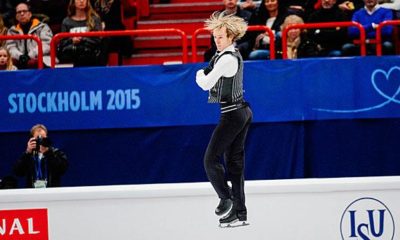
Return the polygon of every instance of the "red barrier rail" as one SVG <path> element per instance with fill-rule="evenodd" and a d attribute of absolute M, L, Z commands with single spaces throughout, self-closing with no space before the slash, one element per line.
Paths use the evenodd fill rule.
<path fill-rule="evenodd" d="M 360 38 L 361 56 L 366 56 L 366 40 L 365 42 L 366 36 L 365 30 L 362 26 L 362 25 L 356 22 L 331 22 L 327 23 L 316 23 L 296 24 L 290 25 L 283 29 L 282 34 L 282 57 L 283 59 L 287 59 L 287 34 L 289 30 L 294 29 L 312 29 L 325 28 L 346 27 L 356 27 L 359 29 L 360 33 Z"/>
<path fill-rule="evenodd" d="M 106 31 L 89 32 L 81 33 L 69 33 L 65 32 L 56 34 L 52 39 L 51 44 L 50 52 L 51 62 L 51 67 L 54 68 L 55 66 L 56 51 L 58 43 L 62 38 L 79 37 L 106 37 L 129 36 L 136 36 L 141 35 L 139 36 L 158 35 L 180 35 L 182 40 L 182 63 L 188 63 L 188 42 L 186 33 L 181 30 L 177 29 L 169 28 L 171 29 L 157 29 L 135 30 Z"/>
<path fill-rule="evenodd" d="M 248 26 L 247 31 L 264 31 L 269 35 L 270 39 L 270 59 L 275 59 L 275 36 L 271 29 L 265 26 L 259 25 L 256 25 L 252 26 Z M 195 63 L 197 62 L 197 36 L 202 33 L 209 33 L 210 35 L 210 31 L 205 28 L 201 28 L 196 30 L 193 34 L 192 39 L 192 62 Z"/>
<path fill-rule="evenodd" d="M 28 34 L 30 35 L 2 35 L 0 36 L 0 40 L 17 40 L 32 39 L 37 42 L 38 50 L 38 69 L 43 69 L 43 51 L 42 42 L 38 36 Z"/>
<path fill-rule="evenodd" d="M 205 28 L 199 28 L 193 33 L 192 38 L 192 62 L 195 63 L 197 62 L 197 36 L 203 33 L 207 33 L 210 34 L 210 31 Z"/>
<path fill-rule="evenodd" d="M 386 26 L 393 25 L 391 26 L 400 25 L 400 20 L 387 20 L 389 21 L 385 21 L 379 24 L 376 29 L 376 50 L 377 56 L 382 56 L 382 28 Z M 395 31 L 395 34 L 397 34 L 397 31 Z M 394 44 L 396 44 L 395 42 Z"/>

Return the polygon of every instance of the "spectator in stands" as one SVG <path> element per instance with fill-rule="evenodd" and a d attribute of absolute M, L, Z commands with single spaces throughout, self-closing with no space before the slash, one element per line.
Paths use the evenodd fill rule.
<path fill-rule="evenodd" d="M 380 4 L 381 7 L 395 11 L 396 16 L 394 17 L 397 19 L 399 19 L 400 17 L 400 0 L 392 0 L 388 1 L 384 1 L 386 2 Z"/>
<path fill-rule="evenodd" d="M 362 0 L 338 0 L 337 2 L 339 9 L 340 9 L 345 12 L 346 16 L 347 16 L 347 20 L 351 20 L 354 13 L 356 11 L 364 7 L 364 1 Z"/>
<path fill-rule="evenodd" d="M 348 11 L 352 11 L 357 10 L 363 7 L 364 7 L 364 1 L 362 0 L 338 0 L 337 5 L 338 3 L 338 7 L 342 10 Z"/>
<path fill-rule="evenodd" d="M 249 11 L 253 13 L 256 10 L 257 6 L 256 2 L 252 0 L 241 0 L 239 5 L 241 9 L 243 9 Z"/>
<path fill-rule="evenodd" d="M 238 17 L 243 18 L 247 23 L 250 20 L 252 13 L 246 10 L 242 10 L 238 5 L 238 0 L 223 0 L 225 8 L 221 11 L 224 15 L 234 15 Z M 244 37 L 235 42 L 236 48 L 238 48 L 243 58 L 243 59 L 247 59 L 248 55 L 251 50 L 249 43 L 248 35 L 247 33 Z M 214 55 L 217 49 L 214 41 L 211 37 L 211 48 L 206 51 L 204 56 L 204 60 L 206 61 L 210 61 L 210 60 Z"/>
<path fill-rule="evenodd" d="M 11 57 L 7 49 L 8 48 L 2 47 L 0 45 L 0 70 L 17 70 L 17 69 L 13 64 Z"/>
<path fill-rule="evenodd" d="M 397 20 L 400 19 L 400 0 L 388 0 L 390 1 L 385 1 L 385 2 L 380 4 L 381 7 L 393 10 L 394 18 L 395 19 Z"/>
<path fill-rule="evenodd" d="M 353 13 L 360 8 L 361 8 L 365 5 L 364 4 L 363 0 L 337 0 L 336 4 L 339 8 L 341 10 L 345 13 L 347 22 L 348 21 L 350 21 Z M 305 4 L 306 12 L 306 18 L 304 19 L 308 19 L 313 12 L 322 8 L 322 1 L 324 0 L 307 0 Z"/>
<path fill-rule="evenodd" d="M 50 43 L 53 35 L 51 30 L 47 24 L 41 22 L 36 18 L 32 18 L 32 13 L 28 4 L 24 3 L 21 3 L 16 6 L 16 19 L 18 24 L 12 26 L 8 31 L 8 35 L 20 35 L 29 34 L 36 35 L 42 42 L 43 55 L 48 56 L 50 52 Z M 16 66 L 20 69 L 33 68 L 37 68 L 38 59 L 38 49 L 37 42 L 32 39 L 25 39 L 23 40 L 7 40 L 7 47 Z"/>
<path fill-rule="evenodd" d="M 72 38 L 66 38 L 61 41 L 58 47 L 58 57 L 61 62 L 73 63 L 76 66 L 93 66 L 100 65 L 101 63 L 99 58 L 101 53 L 101 39 L 97 37 L 74 37 Z M 102 31 L 101 19 L 92 7 L 89 0 L 70 0 L 68 8 L 68 16 L 63 20 L 61 28 L 62 32 L 78 33 L 94 31 Z"/>
<path fill-rule="evenodd" d="M 121 5 L 120 1 L 116 0 L 90 0 L 90 2 L 93 8 L 99 16 L 101 20 L 102 24 L 102 29 L 107 29 L 109 26 L 106 25 L 116 25 L 120 23 L 117 21 L 121 19 L 121 12 L 120 5 Z"/>
<path fill-rule="evenodd" d="M 125 30 L 125 27 L 122 21 L 121 10 L 121 0 L 92 0 L 92 5 L 96 12 L 99 14 L 102 21 L 102 25 L 103 29 L 107 31 L 114 30 Z M 129 35 L 124 37 L 113 37 L 104 39 L 104 44 L 103 54 L 105 58 L 104 62 L 107 62 L 107 57 L 109 53 L 114 53 L 118 54 L 118 64 L 121 65 L 122 63 L 122 57 L 131 57 L 133 50 L 133 44 Z"/>
<path fill-rule="evenodd" d="M 393 19 L 393 15 L 392 11 L 388 9 L 382 8 L 378 5 L 378 0 L 364 0 L 365 4 L 365 7 L 355 12 L 353 16 L 352 21 L 360 23 L 364 28 L 366 32 L 366 36 L 367 40 L 374 40 L 376 37 L 376 29 L 379 23 L 384 21 Z M 392 25 L 386 27 L 382 28 L 382 50 L 383 54 L 394 54 L 394 49 L 393 44 L 391 41 L 393 29 Z M 343 55 L 350 56 L 359 55 L 359 48 L 353 43 L 346 43 L 343 47 Z M 358 28 L 354 27 L 350 27 L 348 32 L 351 39 L 359 38 L 359 32 Z M 367 44 L 367 54 L 371 55 L 375 53 L 376 49 L 375 44 Z"/>
<path fill-rule="evenodd" d="M 318 49 L 316 43 L 311 40 L 307 38 L 307 34 L 303 31 L 299 29 L 292 29 L 287 32 L 287 55 L 288 59 L 304 58 L 309 57 L 318 57 Z M 282 31 L 288 26 L 295 24 L 302 24 L 304 23 L 303 19 L 299 16 L 294 14 L 291 14 L 286 17 L 282 25 L 281 26 Z M 283 53 L 282 44 L 281 46 L 281 41 L 278 41 L 276 46 L 277 50 L 276 58 L 281 58 Z"/>
<path fill-rule="evenodd" d="M 0 14 L 0 36 L 8 35 L 7 34 L 8 29 L 7 28 L 4 24 L 4 22 L 2 17 Z M 0 40 L 0 47 L 5 45 L 6 41 L 4 40 Z"/>
<path fill-rule="evenodd" d="M 260 5 L 252 16 L 250 21 L 250 25 L 265 25 L 273 31 L 274 35 L 279 36 L 281 29 L 281 26 L 287 14 L 286 10 L 280 6 L 280 0 L 262 0 Z M 249 32 L 250 40 L 250 45 L 253 50 L 249 55 L 249 60 L 262 59 L 268 59 L 270 55 L 269 47 L 270 39 L 269 35 L 264 32 Z M 276 40 L 280 39 L 278 36 Z"/>
<path fill-rule="evenodd" d="M 48 130 L 43 124 L 36 124 L 31 128 L 30 135 L 30 139 L 28 140 L 26 150 L 18 160 L 14 166 L 14 171 L 17 176 L 22 176 L 26 178 L 26 188 L 36 188 L 57 187 L 61 186 L 61 177 L 65 172 L 68 166 L 67 157 L 64 152 L 52 146 L 52 144 L 48 136 Z"/>
<path fill-rule="evenodd" d="M 5 25 L 8 28 L 12 26 L 13 25 L 13 21 L 15 14 L 15 5 L 13 5 L 13 1 L 11 0 L 1 0 L 0 3 L 0 15 L 2 15 Z"/>
<path fill-rule="evenodd" d="M 52 30 L 53 34 L 59 33 L 61 29 L 61 24 L 63 19 L 67 16 L 67 12 L 68 0 L 58 0 L 54 1 L 44 0 L 28 0 L 26 1 L 30 4 L 32 11 L 33 12 L 34 12 L 37 17 L 41 16 L 43 18 L 47 18 L 47 22 L 46 22 Z"/>
<path fill-rule="evenodd" d="M 326 56 L 333 57 L 341 55 L 341 49 L 343 44 L 347 42 L 347 27 L 337 27 L 333 28 L 309 29 L 308 31 L 310 39 L 311 39 L 318 44 L 319 54 L 321 56 Z M 347 21 L 345 13 L 341 10 L 340 10 L 336 4 L 336 0 L 322 0 L 321 4 L 321 8 L 312 13 L 309 17 L 308 22 L 312 23 L 335 22 L 343 22 Z"/>
<path fill-rule="evenodd" d="M 341 10 L 349 11 L 358 10 L 358 9 L 363 7 L 364 5 L 364 4 L 363 0 L 337 0 L 337 3 L 336 3 Z M 316 10 L 320 9 L 322 6 L 322 0 L 307 0 L 307 4 L 306 2 L 307 7 L 312 8 Z"/>
<path fill-rule="evenodd" d="M 303 0 L 284 0 L 286 1 L 282 1 L 281 5 L 286 9 L 289 14 L 293 14 L 298 15 L 303 18 L 305 17 L 306 5 L 307 1 Z"/>

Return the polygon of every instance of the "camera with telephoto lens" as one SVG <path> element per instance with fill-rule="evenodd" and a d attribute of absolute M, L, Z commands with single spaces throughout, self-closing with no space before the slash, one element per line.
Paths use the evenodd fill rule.
<path fill-rule="evenodd" d="M 35 140 L 36 142 L 36 147 L 35 151 L 39 152 L 40 148 L 40 146 L 49 147 L 50 147 L 51 143 L 49 139 L 50 138 L 43 138 L 43 137 L 39 135 Z"/>
<path fill-rule="evenodd" d="M 22 55 L 19 57 L 19 61 L 18 61 L 20 68 L 26 68 L 28 67 L 28 63 L 30 59 L 30 57 L 29 56 L 25 54 L 26 55 Z"/>

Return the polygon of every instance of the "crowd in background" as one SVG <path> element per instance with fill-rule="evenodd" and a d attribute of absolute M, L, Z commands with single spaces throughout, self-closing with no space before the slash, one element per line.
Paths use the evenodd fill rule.
<path fill-rule="evenodd" d="M 264 25 L 270 28 L 273 32 L 275 36 L 276 50 L 276 57 L 281 59 L 283 50 L 282 47 L 282 31 L 286 26 L 294 24 L 311 23 L 344 22 L 354 21 L 360 23 L 366 31 L 367 42 L 372 43 L 367 45 L 367 53 L 371 55 L 376 53 L 376 46 L 373 41 L 376 37 L 376 29 L 379 23 L 389 20 L 397 20 L 400 12 L 400 1 L 358 0 L 346 1 L 348 0 L 261 0 L 259 4 L 255 4 L 252 0 L 247 0 L 240 3 L 241 8 L 235 13 L 239 16 L 244 15 L 243 11 L 247 11 L 251 13 L 249 25 Z M 304 29 L 293 29 L 287 32 L 287 58 L 291 59 L 309 57 L 327 57 L 350 56 L 360 55 L 360 50 L 359 45 L 355 40 L 359 38 L 359 30 L 355 27 L 335 27 L 337 28 Z M 243 56 L 247 59 L 268 59 L 270 55 L 269 48 L 270 39 L 268 35 L 262 32 L 252 32 L 247 35 L 248 49 L 240 49 Z M 383 54 L 388 55 L 395 54 L 395 50 L 393 40 L 394 26 L 382 27 L 383 49 Z M 229 3 L 236 2 L 236 0 L 225 0 L 226 10 Z"/>
<path fill-rule="evenodd" d="M 251 0 L 223 0 L 225 8 L 220 10 L 228 14 L 234 14 L 245 19 L 249 25 L 264 25 L 272 29 L 275 38 L 276 48 L 276 57 L 281 59 L 283 50 L 281 38 L 282 29 L 289 25 L 299 23 L 313 23 L 355 21 L 360 23 L 366 31 L 368 39 L 374 39 L 377 25 L 386 20 L 398 19 L 400 8 L 400 0 L 270 0 L 255 1 Z M 49 66 L 50 41 L 54 34 L 61 32 L 77 33 L 82 32 L 108 30 L 125 30 L 121 15 L 121 5 L 123 0 L 60 0 L 56 1 L 40 0 L 1 0 L 0 5 L 0 35 L 13 35 L 32 34 L 37 35 L 43 42 L 43 62 Z M 308 57 L 353 56 L 360 54 L 359 45 L 353 40 L 359 38 L 359 30 L 353 27 L 346 28 L 337 27 L 333 28 L 310 29 L 306 30 L 294 29 L 289 31 L 287 37 L 287 55 L 288 59 Z M 63 39 L 57 49 L 57 56 L 59 63 L 71 63 L 75 66 L 97 66 L 106 65 L 108 53 L 117 52 L 120 57 L 119 64 L 123 56 L 131 56 L 133 47 L 130 37 L 104 38 L 93 38 L 75 37 Z M 12 70 L 30 68 L 36 68 L 38 63 L 37 44 L 33 39 L 0 41 L 0 69 Z M 236 44 L 245 60 L 266 59 L 270 57 L 269 46 L 270 40 L 268 35 L 263 32 L 248 32 L 245 37 Z M 383 54 L 395 54 L 395 47 L 393 41 L 394 26 L 389 26 L 382 29 L 383 43 Z M 211 39 L 211 48 L 205 53 L 204 60 L 208 61 L 215 54 L 215 46 Z M 367 44 L 368 55 L 376 53 L 375 44 Z"/>
<path fill-rule="evenodd" d="M 2 0 L 0 3 L 0 34 L 5 35 L 19 35 L 30 34 L 38 36 L 42 42 L 43 52 L 43 61 L 48 67 L 50 64 L 50 43 L 54 34 L 61 32 L 79 33 L 84 32 L 107 30 L 121 30 L 125 29 L 121 17 L 121 4 L 120 0 L 60 0 L 56 1 L 40 0 L 30 0 L 22 1 Z M 62 40 L 57 49 L 57 56 L 60 63 L 66 62 L 71 63 L 75 66 L 94 66 L 105 65 L 107 61 L 106 56 L 111 52 L 118 52 L 122 56 L 130 55 L 132 50 L 132 45 L 130 38 L 122 37 L 114 38 L 110 39 L 106 38 L 95 38 L 75 37 Z M 4 55 L 12 61 L 13 69 L 37 68 L 38 58 L 37 42 L 32 39 L 27 39 L 21 40 L 14 40 L 0 41 L 0 46 L 5 48 L 0 51 L 5 51 Z M 1 62 L 0 68 L 9 69 L 2 66 L 3 62 Z"/>

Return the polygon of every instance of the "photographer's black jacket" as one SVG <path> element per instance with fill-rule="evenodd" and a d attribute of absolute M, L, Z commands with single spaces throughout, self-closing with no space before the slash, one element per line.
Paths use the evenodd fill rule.
<path fill-rule="evenodd" d="M 65 172 L 68 166 L 68 162 L 66 154 L 60 150 L 56 148 L 50 147 L 48 151 L 44 153 L 43 157 L 41 161 L 41 166 L 42 172 L 45 172 L 45 164 L 47 164 L 47 187 L 59 187 L 61 184 L 61 177 Z M 17 161 L 14 167 L 14 173 L 18 176 L 26 176 L 26 188 L 33 188 L 33 183 L 36 179 L 36 172 L 35 168 L 34 155 L 31 153 L 24 152 L 20 158 Z"/>

